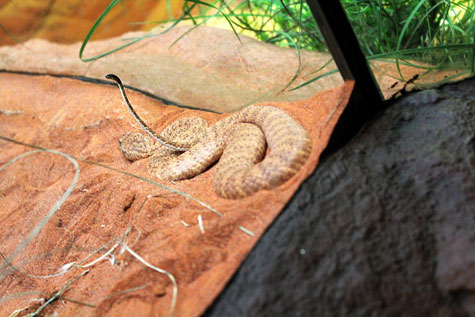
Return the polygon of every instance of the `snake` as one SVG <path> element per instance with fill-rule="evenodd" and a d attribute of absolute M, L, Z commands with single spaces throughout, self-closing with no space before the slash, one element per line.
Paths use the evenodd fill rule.
<path fill-rule="evenodd" d="M 209 127 L 204 119 L 195 116 L 180 118 L 165 128 L 159 135 L 147 126 L 134 110 L 127 97 L 121 80 L 115 74 L 108 74 L 106 78 L 116 81 L 126 105 L 134 118 L 149 136 L 142 133 L 127 133 L 119 139 L 120 150 L 128 160 L 134 161 L 150 157 L 148 171 L 152 176 L 160 179 L 173 181 L 194 178 L 213 166 L 215 170 L 213 177 L 214 191 L 218 196 L 228 199 L 237 199 L 247 197 L 261 190 L 271 190 L 283 184 L 299 171 L 310 155 L 312 147 L 311 138 L 301 124 L 279 108 L 267 105 L 251 105 L 229 115 Z"/>

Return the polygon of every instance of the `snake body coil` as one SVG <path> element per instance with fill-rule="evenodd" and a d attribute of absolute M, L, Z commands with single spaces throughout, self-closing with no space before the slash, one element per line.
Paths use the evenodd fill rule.
<path fill-rule="evenodd" d="M 148 170 L 154 176 L 162 179 L 179 180 L 195 177 L 203 172 L 219 159 L 215 167 L 214 178 L 215 191 L 220 197 L 233 199 L 244 197 L 263 189 L 272 189 L 282 184 L 296 174 L 310 155 L 312 144 L 307 132 L 301 125 L 279 108 L 268 106 L 249 106 L 225 118 L 208 128 L 202 123 L 196 123 L 204 120 L 191 117 L 180 119 L 173 123 L 162 132 L 159 143 L 171 145 L 167 148 L 154 144 L 146 135 L 134 133 L 126 135 L 119 140 L 121 150 L 127 158 L 134 160 L 151 156 Z M 192 141 L 179 143 L 182 138 Z M 123 97 L 131 108 L 121 87 Z M 265 158 L 266 142 L 269 150 Z M 141 123 L 146 126 L 141 119 L 135 119 Z M 185 152 L 179 153 L 186 148 Z M 131 111 L 135 117 L 136 113 Z"/>

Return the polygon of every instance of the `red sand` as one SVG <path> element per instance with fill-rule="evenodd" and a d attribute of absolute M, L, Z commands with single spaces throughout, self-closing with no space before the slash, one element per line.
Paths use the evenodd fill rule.
<path fill-rule="evenodd" d="M 102 167 L 79 161 L 80 172 L 78 182 L 65 202 L 26 247 L 13 257 L 12 262 L 18 271 L 11 270 L 4 261 L 0 271 L 0 316 L 11 314 L 15 309 L 26 308 L 23 313 L 32 312 L 57 292 L 87 269 L 74 267 L 64 275 L 46 279 L 34 278 L 23 274 L 46 275 L 57 273 L 67 263 L 78 262 L 109 241 L 123 236 L 128 227 L 132 228 L 125 241 L 130 248 L 151 264 L 172 273 L 178 284 L 178 294 L 174 316 L 199 316 L 220 292 L 262 234 L 290 199 L 302 181 L 312 173 L 335 125 L 348 100 L 353 84 L 347 83 L 302 102 L 268 103 L 281 108 L 302 123 L 313 139 L 313 153 L 299 173 L 275 190 L 259 192 L 251 197 L 239 200 L 226 200 L 215 195 L 212 184 L 213 168 L 193 179 L 174 183 L 160 182 L 165 185 L 187 193 L 218 210 L 223 216 L 218 216 L 195 201 L 170 192 L 139 179 Z M 126 160 L 119 151 L 117 140 L 124 133 L 136 130 L 116 87 L 92 84 L 69 79 L 8 74 L 0 75 L 0 135 L 20 141 L 63 152 L 79 158 L 101 163 L 120 170 L 150 178 L 146 170 L 146 161 L 132 163 Z M 89 267 L 89 272 L 72 283 L 59 298 L 45 307 L 42 313 L 48 314 L 56 312 L 60 315 L 109 315 L 113 316 L 148 315 L 165 315 L 169 313 L 174 288 L 170 278 L 147 267 L 127 252 L 121 253 L 119 247 L 113 251 L 114 261 L 101 261 Z M 61 197 L 73 181 L 75 169 L 72 163 L 63 157 L 48 153 L 37 153 L 18 160 L 0 172 L 0 251 L 8 259 Z M 223 116 L 168 106 L 129 90 L 129 97 L 139 113 L 158 130 L 178 117 L 199 114 L 211 123 Z M 0 140 L 0 167 L 31 148 Z M 253 232 L 253 237 L 241 230 L 240 225 Z M 198 217 L 203 221 L 204 235 L 199 228 Z M 148 195 L 160 195 L 150 199 L 140 208 Z M 82 264 L 98 258 L 98 253 Z"/>

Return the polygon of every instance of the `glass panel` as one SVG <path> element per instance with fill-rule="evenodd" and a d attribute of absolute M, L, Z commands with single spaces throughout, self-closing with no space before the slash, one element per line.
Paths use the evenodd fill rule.
<path fill-rule="evenodd" d="M 474 1 L 461 0 L 457 1 L 409 0 L 374 1 L 341 0 L 344 8 L 358 38 L 362 49 L 366 56 L 385 98 L 397 96 L 402 89 L 409 90 L 414 87 L 419 88 L 424 88 L 462 79 L 475 74 L 475 51 L 474 40 L 475 34 Z"/>
<path fill-rule="evenodd" d="M 351 95 L 353 82 L 343 83 L 305 1 L 236 1 L 78 0 L 0 0 L 0 149 L 0 316 L 54 312 L 59 316 L 102 315 L 141 315 L 141 311 L 153 316 L 201 314 L 214 300 L 268 226 L 289 201 L 300 185 L 314 170 L 335 126 Z M 266 102 L 233 113 L 219 114 L 164 105 L 171 104 L 224 112 L 239 109 L 256 102 Z M 74 292 L 70 298 L 61 298 L 63 292 Z M 134 120 L 127 110 L 139 117 Z M 106 270 L 104 260 L 111 260 Z M 91 269 L 89 277 L 81 278 Z M 148 96 L 130 90 L 146 92 Z"/>
<path fill-rule="evenodd" d="M 76 75 L 102 79 L 107 72 L 119 73 L 124 83 L 176 104 L 220 111 L 231 111 L 259 101 L 289 101 L 305 99 L 343 82 L 334 64 L 312 14 L 304 0 L 201 1 L 197 0 L 179 1 L 155 1 L 150 0 L 132 1 L 4 1 L 0 6 L 0 44 L 0 69 L 42 73 Z M 59 46 L 48 42 L 30 41 L 34 37 L 65 45 Z"/>

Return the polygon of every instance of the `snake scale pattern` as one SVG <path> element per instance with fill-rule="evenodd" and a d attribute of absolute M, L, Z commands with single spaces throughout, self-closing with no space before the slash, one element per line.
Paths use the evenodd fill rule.
<path fill-rule="evenodd" d="M 164 129 L 158 138 L 159 144 L 143 133 L 128 133 L 119 140 L 120 149 L 126 158 L 133 161 L 151 156 L 148 167 L 149 173 L 155 177 L 168 180 L 180 180 L 192 178 L 202 173 L 219 160 L 214 167 L 214 190 L 222 198 L 235 199 L 249 196 L 260 190 L 274 188 L 284 183 L 299 171 L 310 155 L 312 142 L 307 132 L 300 124 L 279 108 L 268 106 L 249 106 L 228 116 L 208 128 L 205 120 L 197 117 L 187 117 L 179 119 Z M 127 105 L 131 108 L 118 78 L 107 75 L 118 83 Z M 136 117 L 137 121 L 143 126 L 144 122 Z M 146 131 L 151 134 L 150 128 L 146 127 Z M 132 109 L 132 115 L 136 115 Z"/>

